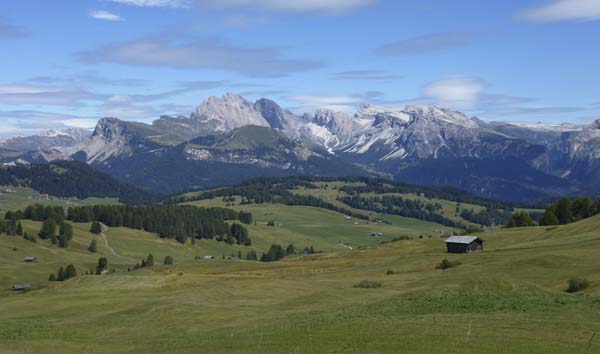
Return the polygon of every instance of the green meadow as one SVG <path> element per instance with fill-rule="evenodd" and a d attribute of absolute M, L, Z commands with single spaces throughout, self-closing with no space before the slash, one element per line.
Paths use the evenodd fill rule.
<path fill-rule="evenodd" d="M 482 254 L 446 255 L 442 238 L 423 238 L 307 256 L 292 256 L 275 263 L 223 260 L 195 260 L 191 257 L 216 244 L 178 245 L 138 231 L 115 229 L 106 232 L 116 255 L 104 247 L 95 255 L 87 254 L 84 247 L 93 236 L 86 233 L 87 225 L 78 225 L 73 246 L 63 251 L 47 244 L 36 244 L 2 235 L 2 274 L 11 273 L 10 280 L 28 277 L 38 288 L 19 294 L 2 290 L 0 297 L 0 353 L 400 353 L 600 353 L 600 340 L 594 335 L 600 327 L 600 218 L 595 218 L 562 227 L 501 230 L 481 235 L 487 241 Z M 100 254 L 107 256 L 116 271 L 106 276 L 85 275 L 63 282 L 33 282 L 60 264 L 73 261 L 82 272 Z M 123 266 L 153 251 L 158 259 L 169 252 L 175 256 L 175 264 L 128 272 Z M 570 294 L 565 292 L 568 280 L 574 276 L 586 277 L 592 285 L 582 293 Z M 434 269 L 444 257 L 461 264 L 446 270 Z M 35 252 L 40 258 L 37 264 L 23 264 L 20 257 Z M 353 286 L 365 280 L 381 283 L 380 288 L 357 288 Z M 11 247 L 28 251 L 17 256 Z"/>

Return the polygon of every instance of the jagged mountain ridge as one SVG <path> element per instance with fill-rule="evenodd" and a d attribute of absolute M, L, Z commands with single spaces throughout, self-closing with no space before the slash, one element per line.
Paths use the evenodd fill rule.
<path fill-rule="evenodd" d="M 36 151 L 48 149 L 55 147 L 71 147 L 79 144 L 83 142 L 91 136 L 91 131 L 86 129 L 74 128 L 70 128 L 66 129 L 53 129 L 37 134 L 30 136 L 16 136 L 0 141 L 0 148 L 15 151 L 27 152 L 28 151 Z"/>
<path fill-rule="evenodd" d="M 220 163 L 220 169 L 242 164 L 271 169 L 266 174 L 273 174 L 273 170 L 308 174 L 307 170 L 293 165 L 305 161 L 302 156 L 308 156 L 338 163 L 345 163 L 343 170 L 356 172 L 354 163 L 359 163 L 373 171 L 390 175 L 396 179 L 414 183 L 451 185 L 467 189 L 484 196 L 504 199 L 537 198 L 571 192 L 597 184 L 594 179 L 599 175 L 600 137 L 600 122 L 586 126 L 485 122 L 475 117 L 471 118 L 460 112 L 437 107 L 409 106 L 397 111 L 374 105 L 364 105 L 353 115 L 325 110 L 319 110 L 312 114 L 296 115 L 268 99 L 261 99 L 253 103 L 239 96 L 229 93 L 220 98 L 212 97 L 206 100 L 188 117 L 163 116 L 151 124 L 125 122 L 112 118 L 102 119 L 89 140 L 72 147 L 59 147 L 39 152 L 37 157 L 40 161 L 72 158 L 84 161 L 116 175 L 122 175 L 113 165 L 116 160 L 134 159 L 140 156 L 163 156 L 173 153 L 173 147 L 187 146 L 181 152 L 187 162 Z M 297 145 L 290 155 L 272 153 L 266 157 L 251 154 L 252 148 L 246 150 L 212 146 L 199 148 L 194 147 L 194 139 L 216 139 L 230 133 L 249 134 L 252 130 L 240 129 L 251 126 L 276 131 L 279 137 Z M 322 166 L 311 173 L 325 173 L 328 169 Z M 467 166 L 463 169 L 448 169 L 452 164 Z M 513 168 L 518 168 L 522 174 L 509 172 Z M 280 163 L 288 158 L 293 164 Z M 277 163 L 268 159 L 276 155 Z M 284 143 L 275 149 L 286 149 Z M 448 170 L 455 171 L 454 175 L 447 175 Z"/>

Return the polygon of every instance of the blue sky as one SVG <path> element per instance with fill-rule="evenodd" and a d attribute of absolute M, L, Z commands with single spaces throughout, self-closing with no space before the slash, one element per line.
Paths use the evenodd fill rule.
<path fill-rule="evenodd" d="M 460 110 L 483 119 L 553 123 L 568 122 L 584 124 L 600 117 L 600 0 L 525 0 L 521 1 L 429 0 L 420 1 L 384 0 L 24 0 L 3 2 L 0 6 L 0 36 L 2 76 L 0 80 L 0 136 L 31 133 L 46 128 L 92 127 L 99 118 L 108 116 L 149 122 L 163 114 L 188 114 L 206 97 L 233 91 L 251 100 L 268 96 L 296 113 L 325 108 L 350 112 L 362 103 L 369 102 L 399 108 L 407 104 L 439 105 Z"/>

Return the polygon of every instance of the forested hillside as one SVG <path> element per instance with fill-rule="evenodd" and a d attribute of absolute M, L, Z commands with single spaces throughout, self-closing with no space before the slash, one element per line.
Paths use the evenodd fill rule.
<path fill-rule="evenodd" d="M 39 192 L 62 198 L 75 197 L 82 199 L 93 197 L 104 197 L 117 198 L 124 203 L 133 204 L 141 204 L 160 200 L 162 196 L 157 193 L 143 190 L 127 184 L 117 181 L 108 175 L 94 170 L 85 163 L 74 161 L 58 161 L 47 164 L 20 165 L 0 167 L 0 185 L 29 187 Z"/>

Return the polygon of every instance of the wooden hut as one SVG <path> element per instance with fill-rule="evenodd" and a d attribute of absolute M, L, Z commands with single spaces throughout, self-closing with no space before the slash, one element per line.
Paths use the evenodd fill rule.
<path fill-rule="evenodd" d="M 483 251 L 483 247 L 484 241 L 478 237 L 474 236 L 453 236 L 448 238 L 445 242 L 447 246 L 447 253 L 464 253 L 479 252 Z"/>

